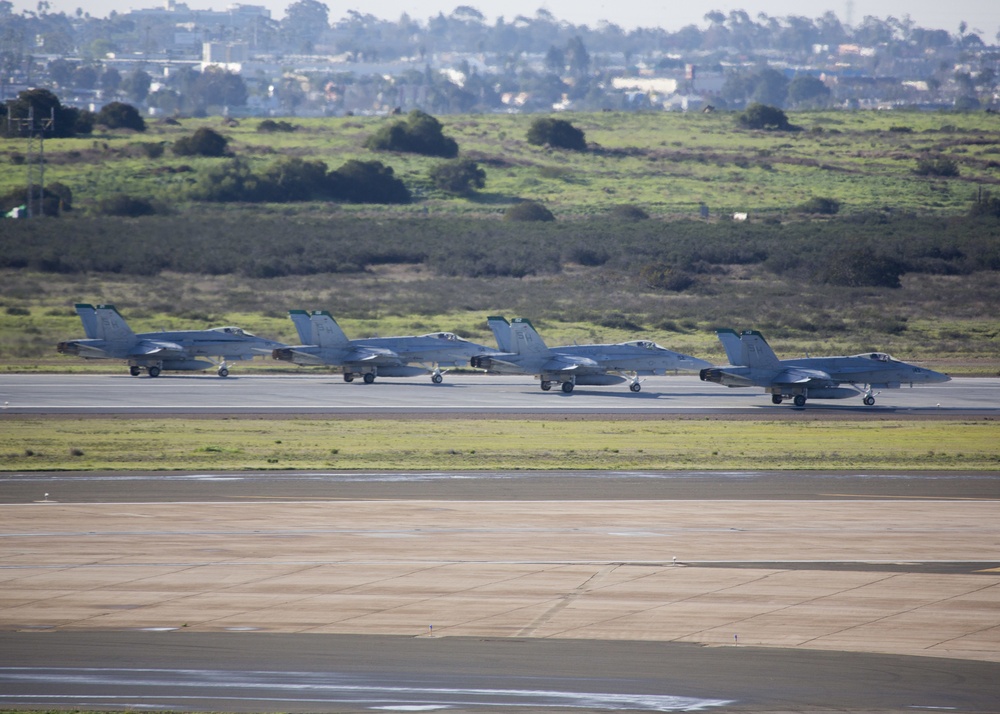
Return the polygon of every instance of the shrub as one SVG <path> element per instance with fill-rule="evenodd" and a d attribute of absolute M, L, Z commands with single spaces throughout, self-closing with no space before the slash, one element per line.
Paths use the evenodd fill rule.
<path fill-rule="evenodd" d="M 429 176 L 436 187 L 442 190 L 459 195 L 469 195 L 475 193 L 475 190 L 484 188 L 486 175 L 484 170 L 475 162 L 471 160 L 454 160 L 436 165 L 430 169 Z"/>
<path fill-rule="evenodd" d="M 297 127 L 286 121 L 276 121 L 269 119 L 265 119 L 258 124 L 256 131 L 260 133 L 289 132 L 294 132 Z"/>
<path fill-rule="evenodd" d="M 581 151 L 586 151 L 585 135 L 583 131 L 575 127 L 567 121 L 553 118 L 538 118 L 533 121 L 527 133 L 527 140 L 529 144 L 542 146 L 546 145 L 557 148 Z"/>
<path fill-rule="evenodd" d="M 618 205 L 613 207 L 610 212 L 610 216 L 615 219 L 626 221 L 635 222 L 649 219 L 649 214 L 645 211 L 637 206 L 625 204 L 626 205 Z"/>
<path fill-rule="evenodd" d="M 640 277 L 647 286 L 654 289 L 667 290 L 674 292 L 681 292 L 695 285 L 695 279 L 686 272 L 670 265 L 659 263 L 643 265 L 639 272 Z"/>
<path fill-rule="evenodd" d="M 141 132 L 146 130 L 145 122 L 137 109 L 131 105 L 120 102 L 112 102 L 102 107 L 96 116 L 94 121 L 111 129 L 125 128 Z"/>
<path fill-rule="evenodd" d="M 872 248 L 848 245 L 833 252 L 824 262 L 818 273 L 818 277 L 824 282 L 835 285 L 851 287 L 878 287 L 901 288 L 900 278 L 905 271 L 903 264 L 894 258 L 876 253 Z"/>
<path fill-rule="evenodd" d="M 556 221 L 555 216 L 546 207 L 539 203 L 532 201 L 523 201 L 508 208 L 505 212 L 503 218 L 504 221 Z"/>
<path fill-rule="evenodd" d="M 129 196 L 125 194 L 118 194 L 111 197 L 102 199 L 98 202 L 96 212 L 101 215 L 135 217 L 151 215 L 155 214 L 156 210 L 151 201 L 145 198 Z"/>
<path fill-rule="evenodd" d="M 448 158 L 452 158 L 458 155 L 458 144 L 454 139 L 444 136 L 441 123 L 435 118 L 419 110 L 412 110 L 405 120 L 400 120 L 384 125 L 365 142 L 365 147 L 376 151 L 396 151 Z"/>
<path fill-rule="evenodd" d="M 840 203 L 834 199 L 826 197 L 812 197 L 797 207 L 796 210 L 801 213 L 805 213 L 825 215 L 834 215 L 838 213 L 840 209 Z"/>
<path fill-rule="evenodd" d="M 918 160 L 917 165 L 914 171 L 918 175 L 927 176 L 950 177 L 955 177 L 959 176 L 959 167 L 955 160 L 945 157 L 940 157 L 934 158 L 926 157 Z"/>
<path fill-rule="evenodd" d="M 758 103 L 751 103 L 744 112 L 737 117 L 741 126 L 749 129 L 762 130 L 777 130 L 786 131 L 794 128 L 789 122 L 785 113 L 779 108 Z"/>
<path fill-rule="evenodd" d="M 377 161 L 367 161 L 350 160 L 328 176 L 332 196 L 359 203 L 376 203 L 397 204 L 408 203 L 411 199 L 411 194 L 402 181 L 393 175 L 393 169 Z"/>
<path fill-rule="evenodd" d="M 1000 198 L 993 197 L 988 194 L 974 202 L 970 210 L 970 215 L 976 217 L 989 217 L 1000 218 Z"/>
<path fill-rule="evenodd" d="M 173 145 L 173 152 L 179 156 L 193 156 L 197 155 L 211 157 L 218 157 L 226 155 L 228 140 L 216 131 L 206 127 L 201 127 L 192 136 L 179 138 Z"/>
<path fill-rule="evenodd" d="M 157 142 L 143 142 L 139 143 L 133 144 L 146 158 L 155 159 L 162 157 L 164 150 L 164 144 Z"/>

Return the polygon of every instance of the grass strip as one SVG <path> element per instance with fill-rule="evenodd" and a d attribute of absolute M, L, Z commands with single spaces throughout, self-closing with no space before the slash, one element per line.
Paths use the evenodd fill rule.
<path fill-rule="evenodd" d="M 640 421 L 356 419 L 145 419 L 141 420 L 5 418 L 0 435 L 0 471 L 91 470 L 480 470 L 558 470 L 563 469 L 652 470 L 837 469 L 1000 470 L 1000 421 L 894 421 L 830 422 L 691 420 Z"/>

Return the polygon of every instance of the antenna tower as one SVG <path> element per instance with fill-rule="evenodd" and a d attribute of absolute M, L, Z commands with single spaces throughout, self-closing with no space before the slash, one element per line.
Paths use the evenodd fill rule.
<path fill-rule="evenodd" d="M 43 209 L 44 189 L 44 137 L 47 132 L 51 132 L 55 125 L 54 108 L 50 109 L 50 116 L 46 118 L 35 118 L 34 106 L 29 104 L 27 118 L 14 118 L 9 104 L 8 109 L 8 135 L 13 135 L 15 128 L 18 133 L 27 135 L 27 155 L 26 160 L 27 168 L 26 209 L 28 218 L 44 215 Z"/>

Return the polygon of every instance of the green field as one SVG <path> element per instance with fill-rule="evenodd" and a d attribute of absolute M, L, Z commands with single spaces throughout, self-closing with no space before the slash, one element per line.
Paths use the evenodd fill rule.
<path fill-rule="evenodd" d="M 174 156 L 168 148 L 159 159 L 149 159 L 137 144 L 158 143 L 165 146 L 205 125 L 228 136 L 233 153 L 260 167 L 284 155 L 324 160 L 332 170 L 350 159 L 379 160 L 392 167 L 419 199 L 409 206 L 379 208 L 379 214 L 401 215 L 443 212 L 459 216 L 498 216 L 514 199 L 531 198 L 543 201 L 560 218 L 587 218 L 621 204 L 636 204 L 658 217 L 695 216 L 703 201 L 716 217 L 749 210 L 754 215 L 781 214 L 815 195 L 838 199 L 847 213 L 878 209 L 939 213 L 964 213 L 980 185 L 987 187 L 1000 183 L 1000 118 L 983 113 L 857 112 L 790 112 L 789 118 L 802 132 L 765 132 L 739 129 L 734 112 L 684 114 L 668 112 L 575 114 L 560 115 L 584 131 L 595 149 L 587 153 L 548 150 L 525 142 L 532 115 L 461 115 L 440 117 L 446 134 L 457 140 L 463 157 L 475 159 L 487 170 L 487 188 L 474 200 L 452 197 L 433 189 L 426 172 L 441 160 L 411 154 L 370 152 L 362 144 L 383 123 L 397 118 L 361 117 L 290 119 L 297 132 L 258 134 L 259 120 L 247 119 L 234 126 L 217 119 L 183 119 L 179 125 L 153 123 L 142 135 L 126 131 L 46 142 L 46 182 L 57 181 L 71 187 L 76 205 L 85 210 L 107 196 L 121 192 L 181 203 L 197 172 L 221 160 Z M 913 172 L 919 158 L 941 156 L 956 160 L 961 175 L 946 179 L 918 176 Z M 0 139 L 0 163 L 13 163 L 27 151 L 24 140 Z M 25 184 L 25 172 L 14 168 L 0 172 L 0 194 Z M 333 211 L 370 213 L 370 207 L 339 205 Z M 297 206 L 290 211 L 314 210 L 317 206 Z"/>
<path fill-rule="evenodd" d="M 0 438 L 0 470 L 255 470 L 259 469 L 540 470 L 579 469 L 623 470 L 842 469 L 870 468 L 912 470 L 997 470 L 1000 466 L 1000 423 L 993 421 L 897 421 L 827 422 L 695 420 L 637 421 L 592 420 L 336 419 L 60 419 L 4 418 Z"/>

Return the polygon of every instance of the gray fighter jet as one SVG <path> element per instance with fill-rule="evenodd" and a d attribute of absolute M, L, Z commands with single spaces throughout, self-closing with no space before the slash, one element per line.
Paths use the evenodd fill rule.
<path fill-rule="evenodd" d="M 284 343 L 258 337 L 238 327 L 220 327 L 203 330 L 193 330 L 134 333 L 113 305 L 76 304 L 75 308 L 83 324 L 87 338 L 61 342 L 56 346 L 59 353 L 90 359 L 113 359 L 126 361 L 132 375 L 137 377 L 144 369 L 150 377 L 158 377 L 163 370 L 194 371 L 216 367 L 219 377 L 229 376 L 228 361 L 249 360 L 257 356 L 265 356 Z"/>
<path fill-rule="evenodd" d="M 700 379 L 732 387 L 758 386 L 771 395 L 773 404 L 781 404 L 784 399 L 792 397 L 794 405 L 802 408 L 808 399 L 838 399 L 862 396 L 863 403 L 869 407 L 875 404 L 876 390 L 950 381 L 947 375 L 899 361 L 884 353 L 873 352 L 850 356 L 813 357 L 779 360 L 760 332 L 746 331 L 740 334 L 730 329 L 719 329 L 717 335 L 725 350 L 731 366 L 712 367 L 701 370 Z"/>
<path fill-rule="evenodd" d="M 369 385 L 378 377 L 407 377 L 430 374 L 433 383 L 440 384 L 443 380 L 444 368 L 468 365 L 472 356 L 495 354 L 496 350 L 461 338 L 451 332 L 437 332 L 415 336 L 377 337 L 349 340 L 329 312 L 293 310 L 288 314 L 295 325 L 303 345 L 284 347 L 272 351 L 273 358 L 301 365 L 335 365 L 341 367 L 344 380 L 349 383 L 359 376 Z"/>
<path fill-rule="evenodd" d="M 542 391 L 549 391 L 554 383 L 561 385 L 562 392 L 571 393 L 576 385 L 614 385 L 628 380 L 631 392 L 639 392 L 641 388 L 640 376 L 659 374 L 681 370 L 695 371 L 710 366 L 709 362 L 669 350 L 651 341 L 639 340 L 613 344 L 578 345 L 548 348 L 529 320 L 517 317 L 510 323 L 501 316 L 490 316 L 488 323 L 497 340 L 498 346 L 505 354 L 474 357 L 470 364 L 474 367 L 501 374 L 531 374 L 539 378 Z"/>

